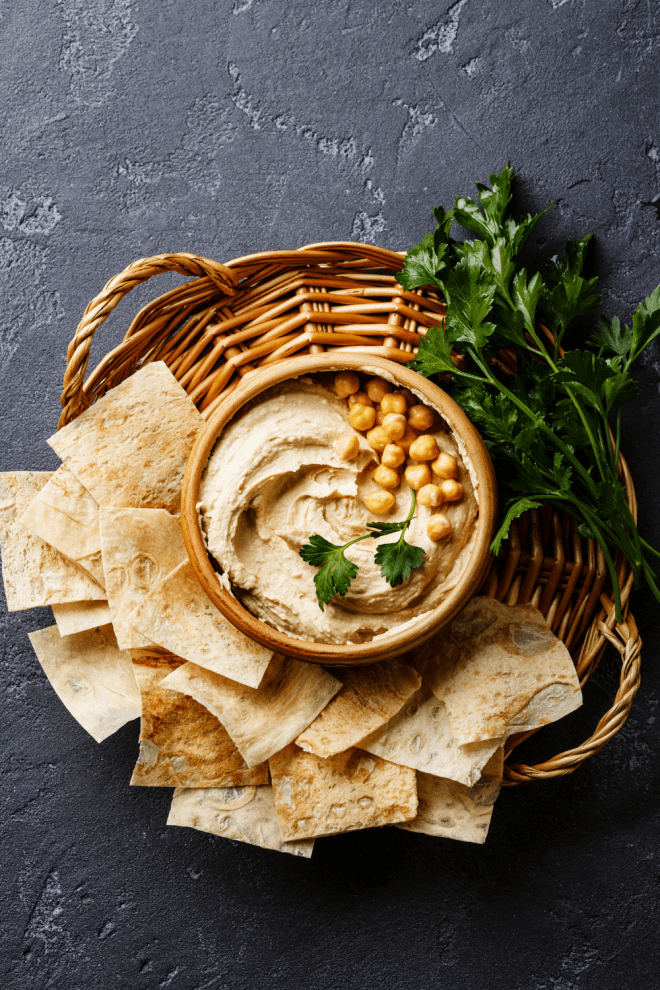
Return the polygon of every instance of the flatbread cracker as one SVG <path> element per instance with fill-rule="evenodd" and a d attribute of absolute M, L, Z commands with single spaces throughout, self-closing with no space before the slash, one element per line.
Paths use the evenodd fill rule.
<path fill-rule="evenodd" d="M 111 624 L 96 629 L 64 637 L 60 636 L 56 625 L 29 634 L 30 640 L 48 680 L 60 699 L 79 724 L 99 743 L 130 721 L 140 716 L 141 709 L 140 694 L 134 675 L 129 654 L 118 649 Z"/>
<path fill-rule="evenodd" d="M 163 508 L 175 513 L 180 510 L 180 493 L 185 466 L 194 441 L 204 422 L 191 400 L 163 362 L 154 362 L 145 366 L 115 387 L 47 441 L 51 447 L 101 506 Z"/>
<path fill-rule="evenodd" d="M 249 766 L 255 766 L 285 747 L 311 722 L 341 688 L 342 684 L 322 667 L 274 655 L 258 689 L 247 687 L 192 663 L 188 663 L 171 674 L 163 684 L 163 688 L 171 688 L 190 695 L 207 708 L 221 721 Z"/>
<path fill-rule="evenodd" d="M 0 475 L 0 541 L 2 545 L 2 568 L 8 611 L 19 611 L 42 606 L 86 600 L 98 600 L 105 597 L 104 589 L 75 563 L 21 525 L 20 518 L 38 493 L 53 476 L 53 472 L 9 472 Z"/>
<path fill-rule="evenodd" d="M 315 837 L 400 822 L 413 819 L 417 810 L 415 771 L 391 763 L 354 748 L 326 759 L 305 752 L 293 743 L 269 759 L 276 810 L 284 840 Z"/>
<path fill-rule="evenodd" d="M 132 650 L 133 671 L 141 693 L 142 708 L 139 757 L 130 784 L 137 786 L 155 786 L 197 788 L 260 785 L 268 784 L 268 766 L 265 762 L 253 768 L 248 767 L 223 726 L 208 710 L 190 697 L 162 687 L 163 680 L 185 662 L 172 656 L 163 656 L 148 650 Z"/>
<path fill-rule="evenodd" d="M 483 844 L 487 835 L 495 801 L 501 788 L 503 747 L 500 747 L 485 767 L 479 782 L 470 788 L 454 781 L 417 772 L 418 810 L 416 818 L 408 822 L 400 823 L 397 827 L 416 832 L 445 837 L 460 841 Z"/>
<path fill-rule="evenodd" d="M 112 619 L 119 646 L 123 649 L 138 648 L 153 645 L 152 641 L 131 626 L 127 618 L 163 578 L 188 558 L 179 520 L 163 509 L 101 508 L 99 517 L 105 581 Z"/>
<path fill-rule="evenodd" d="M 67 636 L 112 623 L 112 616 L 106 600 L 65 603 L 52 605 L 52 610 L 60 636 Z"/>
<path fill-rule="evenodd" d="M 104 583 L 99 526 L 99 506 L 88 491 L 63 464 L 39 492 L 22 515 L 20 521 L 29 531 L 43 540 L 77 563 L 103 588 Z"/>
<path fill-rule="evenodd" d="M 421 685 L 421 677 L 412 667 L 394 660 L 381 662 L 359 667 L 337 669 L 334 673 L 343 684 L 342 688 L 319 715 L 295 741 L 300 748 L 324 758 L 346 750 L 390 720 Z"/>
<path fill-rule="evenodd" d="M 459 746 L 444 707 L 425 684 L 420 688 L 392 720 L 360 742 L 361 748 L 382 758 L 436 776 L 452 779 L 469 787 L 478 783 L 482 769 L 504 740 L 500 739 Z"/>
<path fill-rule="evenodd" d="M 128 623 L 151 640 L 174 654 L 247 686 L 257 688 L 274 653 L 250 639 L 232 625 L 212 603 L 201 586 L 189 562 L 185 562 L 161 580 L 145 599 L 127 618 Z"/>
<path fill-rule="evenodd" d="M 190 827 L 234 840 L 307 858 L 312 854 L 314 840 L 283 841 L 276 813 L 271 786 L 216 789 L 175 789 L 167 824 Z"/>
<path fill-rule="evenodd" d="M 453 622 L 421 647 L 417 654 L 423 678 L 437 697 L 444 703 L 456 740 L 462 743 L 493 739 L 555 720 L 580 706 L 582 701 L 579 683 L 569 652 L 561 641 L 554 635 L 540 612 L 531 605 L 508 606 L 489 598 L 480 597 L 472 600 Z M 540 695 L 538 701 L 529 708 L 531 701 Z M 526 707 L 529 713 L 520 715 Z"/>

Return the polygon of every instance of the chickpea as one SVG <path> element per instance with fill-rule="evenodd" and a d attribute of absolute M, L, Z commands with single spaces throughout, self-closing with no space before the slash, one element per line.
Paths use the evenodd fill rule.
<path fill-rule="evenodd" d="M 350 408 L 348 419 L 351 426 L 356 430 L 365 431 L 369 430 L 373 427 L 375 420 L 375 408 L 364 406 L 361 404 L 356 404 Z"/>
<path fill-rule="evenodd" d="M 445 451 L 441 451 L 439 455 L 431 466 L 435 474 L 444 479 L 458 479 L 459 475 L 459 468 L 458 463 L 455 457 Z"/>
<path fill-rule="evenodd" d="M 394 413 L 390 413 L 385 416 L 382 423 L 382 427 L 387 434 L 390 441 L 398 441 L 403 437 L 406 431 L 407 424 L 405 416 Z"/>
<path fill-rule="evenodd" d="M 382 425 L 385 418 L 389 414 L 383 411 L 382 406 L 379 406 L 376 411 L 376 425 Z"/>
<path fill-rule="evenodd" d="M 402 438 L 397 441 L 398 445 L 404 450 L 404 453 L 408 454 L 410 447 L 414 441 L 418 438 L 418 434 L 408 429 L 404 434 Z"/>
<path fill-rule="evenodd" d="M 391 510 L 395 502 L 395 496 L 389 491 L 382 490 L 374 492 L 363 497 L 362 501 L 366 508 L 371 512 L 377 515 L 383 515 Z"/>
<path fill-rule="evenodd" d="M 399 475 L 397 471 L 385 465 L 382 464 L 376 468 L 372 475 L 373 480 L 386 489 L 392 489 L 398 487 L 400 480 Z"/>
<path fill-rule="evenodd" d="M 366 393 L 366 392 L 359 391 L 348 396 L 349 408 L 356 404 L 360 404 L 365 406 L 372 407 L 373 403 Z"/>
<path fill-rule="evenodd" d="M 366 438 L 371 447 L 379 453 L 383 451 L 390 441 L 388 436 L 381 425 L 367 431 Z"/>
<path fill-rule="evenodd" d="M 359 451 L 359 440 L 357 434 L 344 433 L 335 440 L 334 445 L 335 450 L 340 459 L 346 461 L 354 460 Z"/>
<path fill-rule="evenodd" d="M 386 413 L 405 414 L 407 409 L 408 404 L 405 397 L 401 392 L 393 392 L 384 395 L 381 401 L 381 408 Z"/>
<path fill-rule="evenodd" d="M 463 494 L 463 485 L 452 479 L 444 479 L 439 486 L 442 492 L 444 500 L 449 502 L 461 500 Z"/>
<path fill-rule="evenodd" d="M 421 405 L 413 405 L 408 411 L 408 418 L 411 428 L 421 431 L 429 430 L 432 426 L 434 422 L 435 416 L 434 412 L 428 406 Z"/>
<path fill-rule="evenodd" d="M 392 392 L 392 386 L 384 380 L 380 378 L 373 378 L 366 384 L 366 391 L 370 399 L 375 403 L 380 403 L 385 395 Z"/>
<path fill-rule="evenodd" d="M 443 495 L 441 490 L 436 484 L 428 484 L 419 489 L 417 497 L 420 504 L 431 507 L 437 507 L 443 503 Z"/>
<path fill-rule="evenodd" d="M 405 473 L 405 478 L 410 487 L 416 491 L 431 483 L 431 473 L 429 467 L 425 464 L 418 464 L 406 468 Z"/>
<path fill-rule="evenodd" d="M 335 375 L 334 384 L 335 391 L 338 396 L 343 398 L 358 392 L 360 385 L 359 378 L 354 372 L 348 371 L 340 371 Z"/>
<path fill-rule="evenodd" d="M 408 407 L 414 406 L 418 401 L 414 394 L 410 389 L 405 388 L 400 390 L 398 394 L 401 394 L 405 399 Z"/>
<path fill-rule="evenodd" d="M 426 529 L 427 535 L 432 541 L 437 542 L 448 537 L 451 533 L 452 529 L 451 525 L 445 516 L 441 513 L 432 515 L 428 522 Z"/>
<path fill-rule="evenodd" d="M 421 436 L 410 445 L 409 452 L 411 457 L 419 461 L 432 461 L 438 457 L 439 451 L 437 442 L 432 435 L 425 434 Z"/>
<path fill-rule="evenodd" d="M 389 443 L 384 449 L 381 455 L 381 463 L 390 468 L 396 468 L 402 465 L 405 460 L 405 454 L 401 447 L 396 444 Z"/>

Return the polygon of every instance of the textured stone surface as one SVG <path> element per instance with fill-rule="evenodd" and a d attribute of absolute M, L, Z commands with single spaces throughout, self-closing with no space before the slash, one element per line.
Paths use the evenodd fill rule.
<path fill-rule="evenodd" d="M 23 0 L 0 9 L 3 167 L 0 178 L 0 379 L 3 470 L 54 470 L 58 460 L 44 441 L 55 429 L 67 343 L 89 299 L 113 275 L 138 256 L 187 249 L 221 260 L 264 248 L 286 248 L 321 239 L 363 237 L 396 249 L 416 241 L 429 227 L 431 205 L 448 202 L 508 159 L 522 174 L 516 185 L 515 206 L 535 210 L 555 199 L 530 249 L 558 249 L 566 238 L 592 229 L 606 308 L 622 316 L 660 280 L 660 81 L 660 14 L 654 2 L 557 0 L 457 0 L 329 0 L 321 5 L 288 0 Z M 658 965 L 658 708 L 660 635 L 656 607 L 641 593 L 634 606 L 644 638 L 644 684 L 622 733 L 580 772 L 554 782 L 501 793 L 485 847 L 474 847 L 391 828 L 318 840 L 311 862 L 165 825 L 171 800 L 166 789 L 128 788 L 137 750 L 136 723 L 97 746 L 75 722 L 48 686 L 27 639 L 27 631 L 53 623 L 47 610 L 9 615 L 1 608 L 2 890 L 0 985 L 13 988 L 225 990 L 372 990 L 632 990 L 653 985 Z M 660 351 L 654 346 L 638 370 L 641 396 L 626 412 L 624 447 L 636 477 L 642 529 L 660 545 L 658 442 Z M 585 706 L 529 743 L 526 757 L 537 760 L 585 738 L 612 699 L 619 672 L 610 655 L 585 691 Z M 180 279 L 163 275 L 122 303 L 99 333 L 92 360 L 118 341 L 139 306 Z"/>

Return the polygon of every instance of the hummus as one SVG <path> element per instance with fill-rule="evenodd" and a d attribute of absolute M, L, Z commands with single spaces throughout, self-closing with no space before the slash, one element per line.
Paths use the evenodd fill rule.
<path fill-rule="evenodd" d="M 450 539 L 435 543 L 426 536 L 426 524 L 433 510 L 419 504 L 405 539 L 427 553 L 423 567 L 413 571 L 408 581 L 394 588 L 382 577 L 373 557 L 379 543 L 396 541 L 399 534 L 366 540 L 349 548 L 345 554 L 360 567 L 346 595 L 319 609 L 313 579 L 318 570 L 301 559 L 298 552 L 314 533 L 340 545 L 366 532 L 368 522 L 375 519 L 404 520 L 410 509 L 412 493 L 404 479 L 395 491 L 396 503 L 389 515 L 376 517 L 363 506 L 361 497 L 380 488 L 370 477 L 379 457 L 359 433 L 360 448 L 355 461 L 341 461 L 332 445 L 339 435 L 349 430 L 347 403 L 332 390 L 331 375 L 286 381 L 266 391 L 244 407 L 224 429 L 210 457 L 201 482 L 199 510 L 208 549 L 220 568 L 219 579 L 253 615 L 288 635 L 317 642 L 337 644 L 362 643 L 412 620 L 438 605 L 455 587 L 467 564 L 475 536 L 478 507 L 470 473 L 452 433 L 434 432 L 439 448 L 453 454 L 459 462 L 464 493 L 462 501 L 444 504 L 441 510 L 453 527 Z"/>

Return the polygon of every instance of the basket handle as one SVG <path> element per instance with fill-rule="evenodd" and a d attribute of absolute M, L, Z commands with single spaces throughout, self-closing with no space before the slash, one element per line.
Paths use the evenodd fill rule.
<path fill-rule="evenodd" d="M 235 294 L 239 275 L 228 267 L 215 261 L 189 253 L 183 252 L 174 254 L 164 254 L 136 260 L 109 281 L 100 292 L 88 305 L 67 350 L 67 366 L 64 376 L 61 403 L 63 410 L 59 420 L 58 429 L 65 425 L 76 413 L 84 403 L 83 391 L 91 344 L 95 333 L 116 306 L 134 287 L 163 272 L 174 271 L 186 276 L 210 278 L 222 293 L 231 296 Z"/>

